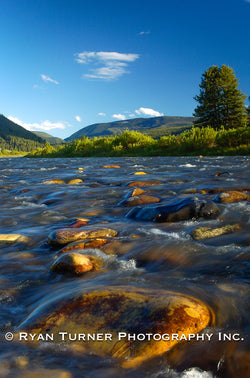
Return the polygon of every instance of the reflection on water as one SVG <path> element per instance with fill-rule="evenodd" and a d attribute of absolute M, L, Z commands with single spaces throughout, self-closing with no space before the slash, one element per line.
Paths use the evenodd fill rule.
<path fill-rule="evenodd" d="M 249 304 L 249 236 L 247 229 L 249 222 L 249 201 L 220 205 L 221 215 L 215 219 L 194 219 L 171 223 L 158 223 L 135 220 L 125 217 L 131 208 L 118 205 L 131 190 L 129 183 L 136 181 L 158 181 L 157 185 L 150 185 L 143 187 L 147 195 L 159 197 L 163 203 L 191 196 L 199 200 L 213 200 L 216 194 L 214 189 L 235 190 L 249 189 L 249 159 L 244 157 L 193 158 L 189 157 L 155 158 L 102 158 L 48 159 L 2 158 L 0 162 L 1 219 L 0 234 L 19 234 L 30 237 L 29 243 L 1 243 L 0 262 L 0 301 L 1 305 L 0 320 L 3 334 L 16 328 L 36 307 L 52 298 L 64 297 L 80 290 L 103 286 L 131 286 L 152 289 L 163 289 L 187 294 L 200 299 L 209 305 L 215 313 L 215 325 L 208 331 L 216 336 L 210 341 L 182 343 L 166 353 L 143 364 L 140 368 L 128 372 L 111 359 L 88 354 L 81 354 L 64 344 L 41 343 L 36 347 L 23 343 L 9 343 L 1 338 L 0 376 L 27 376 L 28 371 L 39 371 L 42 375 L 45 369 L 55 370 L 58 377 L 64 370 L 73 377 L 141 377 L 217 377 L 245 376 L 247 360 L 247 347 Z M 105 246 L 100 247 L 107 259 L 105 269 L 76 278 L 50 274 L 50 267 L 57 257 L 57 252 L 49 248 L 46 242 L 50 232 L 68 225 L 77 218 L 88 218 L 90 225 L 109 227 L 119 232 L 109 252 Z M 228 223 L 240 224 L 241 232 L 195 241 L 191 236 L 194 229 L 202 226 L 215 228 Z M 218 341 L 218 333 L 240 334 L 240 341 Z M 60 179 L 66 182 L 73 178 L 83 179 L 81 184 L 47 184 L 43 182 Z M 139 171 L 147 172 L 144 176 L 132 175 Z M 121 168 L 102 168 L 111 164 Z"/>

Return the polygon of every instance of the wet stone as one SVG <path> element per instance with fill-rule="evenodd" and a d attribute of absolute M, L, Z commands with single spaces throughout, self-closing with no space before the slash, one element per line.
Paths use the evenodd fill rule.
<path fill-rule="evenodd" d="M 136 189 L 132 190 L 132 193 L 131 191 L 129 197 L 132 196 L 130 197 L 138 196 L 145 193 L 145 190 L 144 190 L 140 188 L 134 188 Z"/>
<path fill-rule="evenodd" d="M 241 230 L 241 228 L 239 224 L 234 224 L 236 225 L 228 225 L 221 227 L 217 228 L 205 227 L 201 227 L 196 229 L 192 232 L 192 236 L 195 240 L 199 240 L 204 239 L 211 238 L 227 234 L 233 233 Z"/>
<path fill-rule="evenodd" d="M 107 169 L 110 168 L 120 168 L 120 166 L 118 165 L 106 165 L 104 166 L 102 167 Z"/>
<path fill-rule="evenodd" d="M 250 196 L 247 194 L 242 192 L 236 191 L 227 191 L 229 192 L 224 192 L 218 195 L 216 198 L 217 201 L 223 203 L 233 203 L 243 201 L 248 201 L 250 200 Z"/>
<path fill-rule="evenodd" d="M 192 219 L 193 218 L 205 217 L 206 218 L 214 218 L 218 216 L 220 212 L 218 206 L 211 201 L 208 202 L 204 201 L 199 201 L 192 197 L 188 197 L 183 199 L 175 201 L 165 205 L 161 205 L 156 207 L 136 207 L 130 211 L 126 216 L 130 218 L 148 221 L 163 222 L 175 222 Z"/>
<path fill-rule="evenodd" d="M 66 253 L 72 251 L 88 248 L 96 248 L 105 245 L 109 241 L 108 239 L 98 238 L 96 239 L 89 239 L 79 242 L 71 243 L 59 251 L 59 253 Z"/>
<path fill-rule="evenodd" d="M 99 270 L 101 265 L 101 260 L 96 257 L 74 252 L 66 253 L 60 256 L 52 265 L 50 269 L 53 272 L 62 274 L 67 273 L 74 275 L 80 275 L 86 272 Z"/>
<path fill-rule="evenodd" d="M 81 179 L 72 179 L 68 181 L 67 184 L 76 184 L 83 183 L 83 180 Z"/>
<path fill-rule="evenodd" d="M 21 243 L 26 243 L 30 241 L 32 239 L 28 237 L 20 234 L 0 234 L 0 244 L 5 243 L 12 243 L 16 242 Z"/>
<path fill-rule="evenodd" d="M 84 345 L 89 351 L 98 355 L 112 357 L 118 360 L 124 368 L 133 368 L 148 360 L 165 352 L 190 334 L 196 334 L 213 322 L 213 314 L 206 304 L 195 298 L 179 293 L 175 293 L 163 290 L 154 290 L 129 287 L 108 287 L 104 289 L 100 287 L 72 293 L 64 298 L 60 296 L 41 305 L 21 324 L 18 330 L 39 334 L 45 332 L 54 333 L 54 342 L 63 342 L 60 332 L 64 332 L 64 342 L 69 341 L 68 334 L 84 334 L 85 342 L 89 334 L 94 335 L 100 334 L 104 339 L 105 335 L 111 335 L 104 343 L 90 338 Z M 177 334 L 176 338 L 171 338 L 172 334 Z M 156 340 L 152 335 L 158 335 Z M 83 344 L 83 339 L 78 342 Z M 138 340 L 138 334 L 142 336 Z"/>
<path fill-rule="evenodd" d="M 122 206 L 126 206 L 130 207 L 143 204 L 156 203 L 160 202 L 161 201 L 160 198 L 151 196 L 143 195 L 139 195 L 141 196 L 134 196 L 127 199 L 123 201 L 118 205 Z"/>
<path fill-rule="evenodd" d="M 51 180 L 47 180 L 42 183 L 44 184 L 65 184 L 65 181 L 61 179 L 53 179 Z"/>
<path fill-rule="evenodd" d="M 47 241 L 51 246 L 55 247 L 65 245 L 72 242 L 88 239 L 94 239 L 99 238 L 112 237 L 117 236 L 118 232 L 114 230 L 106 228 L 100 229 L 90 229 L 90 230 L 74 228 L 64 228 L 51 232 L 50 234 Z"/>
<path fill-rule="evenodd" d="M 148 186 L 155 185 L 159 185 L 163 183 L 159 181 L 134 181 L 136 182 L 132 182 L 127 185 L 131 187 L 135 186 L 138 187 Z"/>

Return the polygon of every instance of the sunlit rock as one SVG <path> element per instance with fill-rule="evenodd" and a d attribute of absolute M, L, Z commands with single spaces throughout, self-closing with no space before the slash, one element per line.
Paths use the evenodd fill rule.
<path fill-rule="evenodd" d="M 47 180 L 42 183 L 44 184 L 65 184 L 65 181 L 61 179 L 53 179 L 51 180 Z"/>
<path fill-rule="evenodd" d="M 108 239 L 100 238 L 96 238 L 98 239 L 88 239 L 80 242 L 76 242 L 68 244 L 68 245 L 59 251 L 59 253 L 66 253 L 72 251 L 89 248 L 96 248 L 101 246 L 107 243 L 108 241 Z"/>
<path fill-rule="evenodd" d="M 100 229 L 90 229 L 88 230 L 80 228 L 64 228 L 62 229 L 56 230 L 50 233 L 50 234 L 47 241 L 51 246 L 56 246 L 65 245 L 72 242 L 88 239 L 94 239 L 99 238 L 112 237 L 117 236 L 118 232 L 114 230 L 106 228 Z"/>
<path fill-rule="evenodd" d="M 147 180 L 149 181 L 137 181 L 129 183 L 128 186 L 132 187 L 134 186 L 139 187 L 148 186 L 155 185 L 159 185 L 163 183 L 159 181 L 154 180 L 156 181 L 151 180 L 153 181 Z"/>
<path fill-rule="evenodd" d="M 53 273 L 54 272 L 62 274 L 67 273 L 74 275 L 79 275 L 86 272 L 99 270 L 101 264 L 101 260 L 96 257 L 74 252 L 66 253 L 61 255 L 52 265 L 50 269 Z"/>
<path fill-rule="evenodd" d="M 123 201 L 118 205 L 122 206 L 126 206 L 130 207 L 143 204 L 156 203 L 160 202 L 160 198 L 151 196 L 143 195 L 139 195 L 141 196 L 134 196 L 127 199 Z"/>
<path fill-rule="evenodd" d="M 11 243 L 15 242 L 26 243 L 30 241 L 32 239 L 28 237 L 20 234 L 0 234 L 0 243 Z"/>
<path fill-rule="evenodd" d="M 145 193 L 146 191 L 140 188 L 136 188 L 131 191 L 133 192 L 130 192 L 130 195 L 128 197 L 132 196 L 130 197 L 138 196 Z"/>
<path fill-rule="evenodd" d="M 234 224 L 236 225 L 228 225 L 221 227 L 217 228 L 205 227 L 201 227 L 196 229 L 192 232 L 192 236 L 195 240 L 199 240 L 203 239 L 216 237 L 221 235 L 233 233 L 241 230 L 241 228 L 239 224 Z"/>
<path fill-rule="evenodd" d="M 76 220 L 72 222 L 69 226 L 66 227 L 70 228 L 79 228 L 83 227 L 88 224 L 87 220 L 77 219 Z"/>
<path fill-rule="evenodd" d="M 236 191 L 230 191 L 219 194 L 215 199 L 222 203 L 233 203 L 243 201 L 250 200 L 250 196 L 247 194 L 242 192 Z"/>
<path fill-rule="evenodd" d="M 133 173 L 133 175 L 147 175 L 147 173 L 142 171 L 137 172 Z"/>
<path fill-rule="evenodd" d="M 36 334 L 49 333 L 54 335 L 54 342 L 69 342 L 69 335 L 76 335 L 76 340 L 88 350 L 98 355 L 112 357 L 118 360 L 124 368 L 133 368 L 145 361 L 163 353 L 181 341 L 186 340 L 190 333 L 194 335 L 202 330 L 212 322 L 213 315 L 208 306 L 199 300 L 183 294 L 166 291 L 124 287 L 106 287 L 105 289 L 101 288 L 89 289 L 85 291 L 75 290 L 64 295 L 60 292 L 58 298 L 54 292 L 49 300 L 38 307 L 31 314 L 20 326 L 18 330 Z M 87 335 L 92 335 L 93 339 L 89 339 Z M 97 342 L 97 335 L 101 336 Z M 79 334 L 83 336 L 78 340 Z"/>
<path fill-rule="evenodd" d="M 76 184 L 83 183 L 83 180 L 81 179 L 72 179 L 68 181 L 67 184 Z"/>
<path fill-rule="evenodd" d="M 118 165 L 104 165 L 103 168 L 120 168 L 120 166 Z"/>

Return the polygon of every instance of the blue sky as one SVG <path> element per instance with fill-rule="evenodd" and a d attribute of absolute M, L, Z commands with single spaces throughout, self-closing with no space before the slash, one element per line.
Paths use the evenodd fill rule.
<path fill-rule="evenodd" d="M 163 115 L 182 116 L 192 116 L 196 104 L 193 98 L 198 93 L 202 73 L 212 65 L 227 64 L 233 68 L 239 81 L 239 86 L 245 94 L 250 95 L 250 44 L 250 0 L 84 0 L 0 0 L 0 43 L 1 47 L 0 68 L 1 89 L 0 94 L 1 113 L 30 130 L 45 131 L 55 136 L 65 138 L 85 126 L 99 122 L 108 122 L 122 119 Z"/>

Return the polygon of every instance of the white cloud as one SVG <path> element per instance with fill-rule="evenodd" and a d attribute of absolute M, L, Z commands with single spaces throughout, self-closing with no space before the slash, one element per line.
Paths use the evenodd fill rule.
<path fill-rule="evenodd" d="M 141 107 L 137 110 L 135 110 L 135 113 L 139 115 L 145 115 L 155 117 L 163 116 L 164 114 L 150 108 L 147 108 Z"/>
<path fill-rule="evenodd" d="M 100 116 L 106 116 L 106 113 L 101 112 L 97 114 Z"/>
<path fill-rule="evenodd" d="M 78 116 L 75 116 L 75 119 L 79 122 L 81 122 L 82 121 L 80 116 L 76 115 Z"/>
<path fill-rule="evenodd" d="M 134 116 L 135 118 L 135 114 L 131 113 L 130 115 L 129 113 L 129 117 L 133 118 Z"/>
<path fill-rule="evenodd" d="M 151 33 L 150 31 L 142 31 L 138 33 L 140 34 L 138 35 L 147 35 Z"/>
<path fill-rule="evenodd" d="M 39 124 L 40 123 L 26 123 L 22 121 L 15 117 L 9 116 L 8 119 L 17 124 L 23 127 L 28 130 L 33 131 L 41 130 L 46 131 L 48 131 L 54 129 L 64 129 L 69 126 L 71 126 L 70 124 L 62 122 L 51 122 L 47 120 L 44 121 Z"/>
<path fill-rule="evenodd" d="M 50 82 L 58 85 L 59 83 L 59 82 L 51 78 L 50 77 L 43 74 L 41 74 L 41 76 L 42 80 L 46 82 Z"/>
<path fill-rule="evenodd" d="M 84 75 L 85 77 L 90 78 L 108 80 L 116 79 L 117 78 L 128 72 L 126 69 L 129 63 L 134 61 L 139 58 L 139 54 L 129 54 L 114 52 L 92 52 L 86 51 L 81 53 L 76 54 L 77 58 L 76 59 L 77 62 L 83 64 L 88 64 L 93 63 L 101 66 L 99 67 L 90 69 L 90 73 Z"/>
<path fill-rule="evenodd" d="M 113 114 L 112 117 L 119 120 L 125 120 L 126 119 L 125 115 L 121 114 Z"/>

